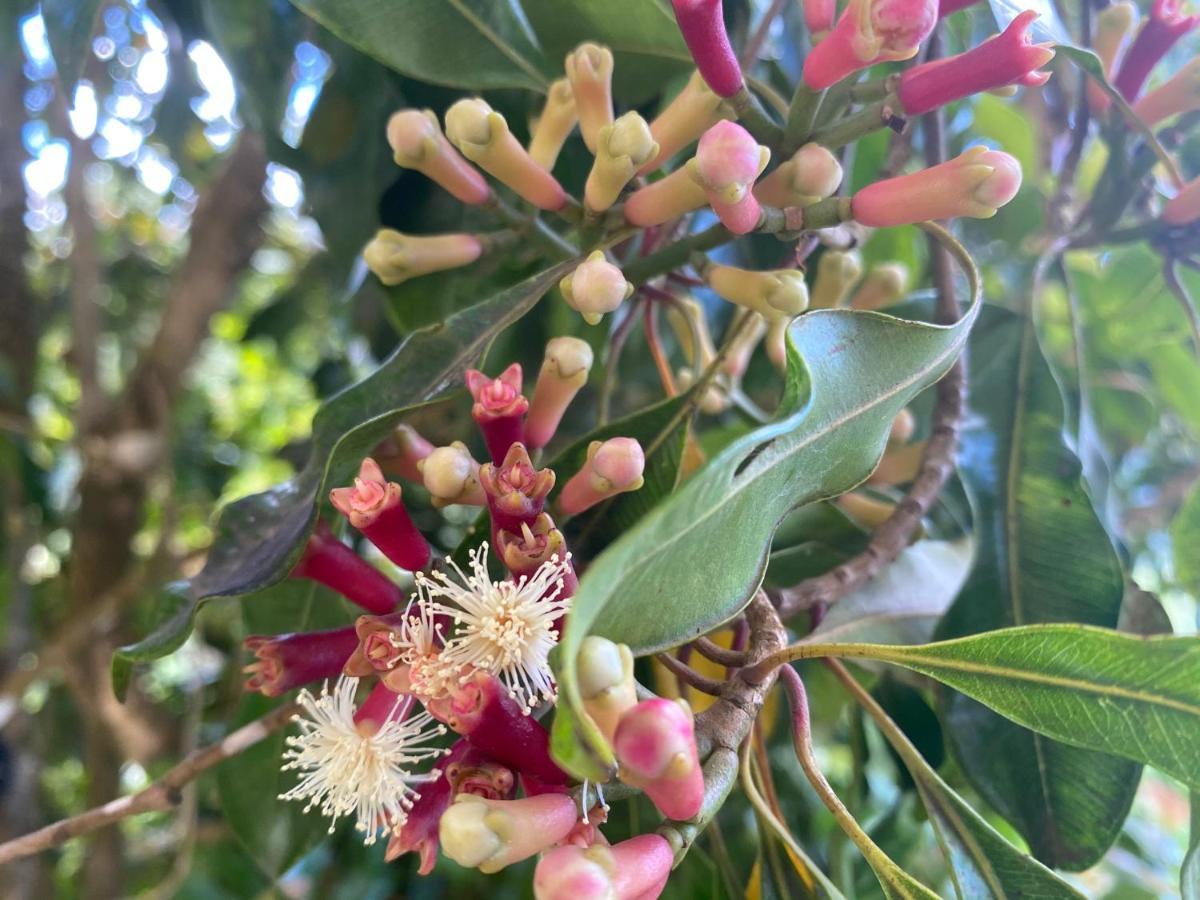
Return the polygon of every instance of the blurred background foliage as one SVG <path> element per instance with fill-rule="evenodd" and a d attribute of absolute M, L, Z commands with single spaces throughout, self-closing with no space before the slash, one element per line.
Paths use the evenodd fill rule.
<path fill-rule="evenodd" d="M 586 38 L 615 49 L 618 103 L 648 112 L 687 75 L 686 53 L 666 9 L 652 0 L 526 0 L 522 3 L 408 0 L 12 0 L 0 22 L 0 316 L 0 648 L 0 837 L 11 836 L 145 785 L 182 753 L 261 713 L 271 701 L 241 696 L 239 640 L 247 633 L 298 630 L 350 620 L 340 601 L 306 585 L 285 584 L 243 601 L 212 602 L 183 649 L 140 672 L 124 706 L 111 695 L 107 667 L 112 649 L 148 631 L 169 605 L 161 584 L 197 572 L 212 537 L 213 509 L 286 479 L 303 461 L 313 413 L 322 400 L 371 371 L 402 337 L 529 275 L 542 251 L 527 246 L 494 261 L 385 289 L 367 275 L 357 252 L 380 224 L 415 233 L 488 226 L 418 175 L 393 166 L 383 135 L 387 115 L 402 105 L 439 109 L 478 88 L 522 131 L 565 52 Z M 1090 494 L 1133 582 L 1122 611 L 1140 627 L 1195 632 L 1200 579 L 1200 377 L 1185 321 L 1148 248 L 1071 252 L 1037 308 L 1040 340 L 1069 404 L 1062 418 Z M 416 879 L 411 858 L 391 865 L 345 830 L 326 838 L 323 821 L 278 803 L 278 739 L 201 778 L 171 813 L 146 815 L 0 872 L 4 897 L 527 897 L 530 864 L 484 879 L 443 860 L 431 878 Z M 953 150 L 982 137 L 1022 160 L 1027 189 L 993 220 L 964 227 L 964 237 L 984 269 L 990 304 L 1026 309 L 1035 235 L 1056 185 L 1049 172 L 1062 153 L 1063 82 L 1077 75 L 1060 62 L 1051 85 L 1010 102 L 988 95 L 954 106 L 948 124 Z M 883 849 L 927 883 L 946 885 L 944 866 L 907 775 L 819 666 L 805 667 L 825 772 Z M 1147 771 L 1112 850 L 1074 878 L 1089 897 L 1172 898 L 1187 836 L 1188 800 L 1172 782 Z M 668 887 L 670 897 L 805 896 L 781 845 L 760 832 L 744 799 L 735 798 Z M 776 792 L 801 843 L 817 850 L 849 897 L 879 895 L 872 873 L 833 826 L 796 769 L 781 726 L 769 743 Z M 865 532 L 834 506 L 799 512 L 780 531 L 769 579 L 785 585 L 834 564 L 862 544 Z M 945 744 L 927 685 L 887 677 L 875 692 L 952 784 L 971 794 Z M 496 347 L 493 358 L 535 364 L 547 336 L 585 331 L 561 303 L 543 303 Z M 765 44 L 767 90 L 793 82 L 805 49 L 786 42 L 800 8 L 788 3 Z M 636 332 L 624 357 L 618 415 L 658 399 L 657 381 Z M 962 555 L 942 551 L 891 576 L 894 591 L 928 591 L 931 571 L 946 583 L 947 603 L 964 576 Z M 914 229 L 879 231 L 863 251 L 868 263 L 897 260 L 922 273 L 926 252 Z M 958 486 L 935 514 L 929 537 L 950 546 L 970 517 L 970 487 Z M 421 411 L 418 424 L 436 443 L 463 434 L 466 408 L 460 401 Z M 873 180 L 889 147 L 881 133 L 856 144 L 848 168 L 852 187 Z M 949 23 L 950 49 L 973 45 L 996 28 L 986 3 Z M 561 177 L 570 189 L 581 185 L 590 160 L 576 138 L 567 149 Z M 735 410 L 701 435 L 710 451 L 751 425 Z M 726 2 L 734 33 L 744 35 L 768 4 Z M 769 407 L 775 375 L 757 359 L 747 391 Z M 780 249 L 771 238 L 738 244 L 751 261 L 774 265 Z M 611 824 L 612 841 L 654 814 L 635 802 Z M 1104 150 L 1094 141 L 1080 165 L 1085 178 L 1099 178 Z M 971 428 L 992 441 L 1006 424 L 978 410 Z M 1200 165 L 1195 137 L 1179 153 L 1190 176 Z M 353 21 L 379 10 L 378 28 L 356 30 Z M 986 371 L 971 390 L 987 395 Z M 1021 841 L 996 813 L 989 820 Z"/>

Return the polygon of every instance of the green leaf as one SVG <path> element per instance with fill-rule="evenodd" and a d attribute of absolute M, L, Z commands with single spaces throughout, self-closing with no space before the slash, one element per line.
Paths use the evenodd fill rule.
<path fill-rule="evenodd" d="M 329 821 L 315 812 L 304 813 L 304 804 L 280 800 L 278 795 L 292 786 L 294 776 L 281 772 L 281 760 L 287 729 L 282 729 L 216 768 L 216 782 L 222 813 L 244 848 L 266 874 L 276 879 L 324 836 Z M 351 623 L 352 616 L 336 594 L 309 581 L 284 581 L 245 599 L 241 609 L 247 633 L 269 634 L 330 628 Z M 263 716 L 284 700 L 245 692 L 229 728 L 234 729 Z"/>
<path fill-rule="evenodd" d="M 205 567 L 189 584 L 186 599 L 160 627 L 139 643 L 120 648 L 114 655 L 114 683 L 128 679 L 129 665 L 158 658 L 176 650 L 190 633 L 192 621 L 205 600 L 218 596 L 235 596 L 262 589 L 284 578 L 294 565 L 313 525 L 327 485 L 348 477 L 361 460 L 388 433 L 406 411 L 447 396 L 459 389 L 463 370 L 479 362 L 494 337 L 529 311 L 549 288 L 576 264 L 571 262 L 559 264 L 447 319 L 443 324 L 411 334 L 373 374 L 329 399 L 314 417 L 311 453 L 305 467 L 291 480 L 262 493 L 233 502 L 222 511 Z"/>
<path fill-rule="evenodd" d="M 1189 847 L 1181 868 L 1181 892 L 1182 900 L 1200 900 L 1200 792 L 1193 790 L 1190 796 L 1190 805 L 1191 817 Z"/>
<path fill-rule="evenodd" d="M 1024 626 L 915 647 L 868 644 L 832 644 L 801 646 L 796 657 L 858 657 L 892 663 L 925 674 L 985 704 L 1009 719 L 1057 740 L 1155 766 L 1193 788 L 1200 787 L 1200 639 L 1193 637 L 1140 637 L 1088 626 L 1060 624 Z M 992 746 L 991 753 L 1005 752 Z"/>
<path fill-rule="evenodd" d="M 629 645 L 638 655 L 673 646 L 709 631 L 741 609 L 761 583 L 773 533 L 786 514 L 799 505 L 838 495 L 866 479 L 882 454 L 892 419 L 911 398 L 942 376 L 960 352 L 979 306 L 974 301 L 963 319 L 951 328 L 901 320 L 884 314 L 824 309 L 798 318 L 791 330 L 788 383 L 777 420 L 733 442 L 677 491 L 638 522 L 593 562 L 581 581 L 557 656 L 557 673 L 564 705 L 580 708 L 574 665 L 581 640 L 592 632 Z M 555 722 L 560 750 L 572 741 L 564 716 Z M 967 258 L 963 261 L 977 286 L 974 267 Z"/>
<path fill-rule="evenodd" d="M 848 686 L 872 716 L 912 776 L 951 871 L 956 891 L 960 898 L 990 897 L 996 900 L 1054 900 L 1058 898 L 1081 898 L 1080 894 L 1039 862 L 1021 852 L 1002 836 L 942 779 L 884 710 L 855 683 Z"/>
<path fill-rule="evenodd" d="M 349 44 L 395 70 L 418 80 L 471 90 L 521 88 L 544 91 L 548 83 L 546 62 L 515 4 L 482 0 L 446 0 L 437 4 L 422 0 L 292 0 L 293 4 Z"/>
<path fill-rule="evenodd" d="M 40 5 L 48 39 L 63 90 L 70 96 L 91 54 L 91 36 L 103 0 L 41 0 Z"/>
<path fill-rule="evenodd" d="M 978 562 L 938 632 L 939 639 L 1040 622 L 1077 622 L 1115 628 L 1125 587 L 1119 561 L 1082 485 L 1079 462 L 1063 441 L 1064 410 L 1058 386 L 1040 351 L 1030 319 L 999 308 L 984 307 L 968 352 L 971 416 L 964 431 L 959 465 L 977 505 Z M 1082 869 L 1094 863 L 1114 840 L 1129 809 L 1140 772 L 1136 765 L 1107 755 L 1058 744 L 1016 726 L 962 695 L 946 694 L 941 703 L 946 731 L 966 776 L 982 795 L 1021 832 L 1038 858 L 1056 868 Z"/>
<path fill-rule="evenodd" d="M 1189 492 L 1170 527 L 1170 533 L 1176 578 L 1180 586 L 1194 596 L 1200 596 L 1200 554 L 1196 553 L 1200 545 L 1200 481 Z"/>

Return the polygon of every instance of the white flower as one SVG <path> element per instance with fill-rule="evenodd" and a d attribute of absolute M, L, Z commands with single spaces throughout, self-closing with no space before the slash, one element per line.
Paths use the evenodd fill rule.
<path fill-rule="evenodd" d="M 296 786 L 279 796 L 285 800 L 307 800 L 306 812 L 319 805 L 320 813 L 331 818 L 330 833 L 341 816 L 353 815 L 367 845 L 373 844 L 380 832 L 396 832 L 404 823 L 414 800 L 420 796 L 411 785 L 435 780 L 438 770 L 416 775 L 404 766 L 443 755 L 443 748 L 420 746 L 446 731 L 444 727 L 426 728 L 434 720 L 426 711 L 414 716 L 390 718 L 376 729 L 371 722 L 356 723 L 354 699 L 359 679 L 341 676 L 331 692 L 326 682 L 317 698 L 304 689 L 297 699 L 308 717 L 294 716 L 302 733 L 287 737 L 283 769 L 302 772 Z M 396 705 L 412 701 L 401 697 Z"/>
<path fill-rule="evenodd" d="M 418 578 L 416 595 L 410 599 L 400 626 L 399 634 L 392 638 L 392 644 L 401 650 L 400 662 L 408 667 L 409 690 L 424 702 L 440 699 L 449 694 L 457 681 L 458 673 L 456 665 L 448 665 L 442 654 L 442 646 L 445 642 L 444 627 L 445 621 L 438 623 L 438 606 L 427 597 L 428 582 Z"/>
<path fill-rule="evenodd" d="M 451 616 L 458 627 L 439 655 L 443 664 L 456 670 L 480 669 L 495 675 L 513 697 L 529 712 L 540 698 L 551 702 L 555 697 L 555 683 L 546 657 L 560 637 L 554 625 L 569 609 L 571 598 L 561 598 L 565 576 L 570 570 L 569 553 L 565 560 L 555 556 L 541 565 L 531 577 L 493 582 L 487 570 L 487 542 L 471 553 L 471 574 L 465 574 L 454 562 L 450 563 L 465 585 L 459 585 L 439 571 L 430 578 L 418 575 L 418 587 L 430 601 L 434 610 Z M 435 601 L 446 600 L 453 605 L 443 605 Z"/>

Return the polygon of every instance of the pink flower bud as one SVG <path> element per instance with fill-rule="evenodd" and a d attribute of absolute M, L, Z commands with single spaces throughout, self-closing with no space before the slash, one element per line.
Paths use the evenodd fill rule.
<path fill-rule="evenodd" d="M 1193 59 L 1182 68 L 1167 82 L 1143 96 L 1134 105 L 1134 110 L 1148 125 L 1153 126 L 1168 118 L 1200 109 L 1200 59 Z"/>
<path fill-rule="evenodd" d="M 556 179 L 532 158 L 511 133 L 504 118 L 480 98 L 465 98 L 452 105 L 445 114 L 447 137 L 465 156 L 537 208 L 551 211 L 561 209 L 567 201 L 567 195 Z"/>
<path fill-rule="evenodd" d="M 814 46 L 826 37 L 829 31 L 833 28 L 836 16 L 836 0 L 802 0 L 804 20 Z"/>
<path fill-rule="evenodd" d="M 373 455 L 385 473 L 414 482 L 421 482 L 423 477 L 417 464 L 430 454 L 436 448 L 410 425 L 400 424 L 394 429 L 391 435 L 376 447 Z"/>
<path fill-rule="evenodd" d="M 316 529 L 310 537 L 300 560 L 289 575 L 294 578 L 303 577 L 325 585 L 370 612 L 380 614 L 391 612 L 402 599 L 402 592 L 380 572 L 358 556 L 352 549 L 337 539 L 323 522 L 318 522 Z"/>
<path fill-rule="evenodd" d="M 635 191 L 627 198 L 623 208 L 624 217 L 630 224 L 640 227 L 648 227 L 661 224 L 706 205 L 707 197 L 703 188 L 693 177 L 687 165 L 681 167 L 665 177 Z"/>
<path fill-rule="evenodd" d="M 637 704 L 636 684 L 634 680 L 634 660 L 629 647 L 591 634 L 582 641 L 577 659 L 578 682 L 585 709 L 608 741 L 612 742 L 621 716 Z"/>
<path fill-rule="evenodd" d="M 440 841 L 444 853 L 460 865 L 490 874 L 535 855 L 559 842 L 576 826 L 578 811 L 572 798 L 565 794 L 550 793 L 513 800 L 491 800 L 468 794 L 459 795 L 442 816 L 439 826 Z"/>
<path fill-rule="evenodd" d="M 1101 62 L 1105 75 L 1111 83 L 1115 76 L 1117 60 L 1129 41 L 1139 16 L 1136 4 L 1130 0 L 1123 0 L 1109 6 L 1095 14 L 1092 41 L 1092 48 Z M 1089 106 L 1095 114 L 1102 114 L 1110 108 L 1111 100 L 1102 88 L 1092 80 L 1088 79 L 1087 86 Z"/>
<path fill-rule="evenodd" d="M 255 635 L 246 638 L 242 645 L 256 656 L 255 661 L 242 669 L 247 678 L 243 688 L 248 691 L 256 691 L 268 697 L 279 696 L 293 689 L 313 682 L 336 677 L 358 645 L 354 627 L 344 627 L 330 630 L 269 636 Z"/>
<path fill-rule="evenodd" d="M 795 270 L 752 271 L 725 265 L 711 264 L 705 272 L 706 281 L 716 294 L 723 299 L 759 313 L 769 320 L 789 319 L 803 312 L 808 307 L 808 291 L 803 271 Z"/>
<path fill-rule="evenodd" d="M 758 175 L 764 170 L 770 159 L 770 149 L 759 145 L 745 129 L 733 122 L 721 121 L 709 129 L 700 139 L 695 158 L 688 163 L 688 170 L 704 190 L 708 202 L 726 227 L 735 234 L 748 234 L 758 223 L 761 209 L 751 190 Z"/>
<path fill-rule="evenodd" d="M 852 217 L 861 224 L 877 228 L 962 216 L 987 219 L 1016 195 L 1021 183 L 1021 169 L 1016 159 L 1005 153 L 976 145 L 954 159 L 928 169 L 871 184 L 852 197 Z"/>
<path fill-rule="evenodd" d="M 962 54 L 912 67 L 901 74 L 897 94 L 904 111 L 911 116 L 923 114 L 955 100 L 977 93 L 1009 85 L 1037 86 L 1045 83 L 1050 74 L 1038 71 L 1054 57 L 1054 51 L 1050 44 L 1033 44 L 1030 38 L 1029 27 L 1039 14 L 1029 9 L 1017 16 L 1003 33 Z"/>
<path fill-rule="evenodd" d="M 616 437 L 603 442 L 595 441 L 590 444 L 585 464 L 566 484 L 559 499 L 560 508 L 568 515 L 575 515 L 608 498 L 620 493 L 636 490 L 642 486 L 645 460 L 641 445 L 633 438 Z"/>
<path fill-rule="evenodd" d="M 431 551 L 427 542 L 412 521 L 401 500 L 401 486 L 394 482 L 388 482 L 376 462 L 368 456 L 361 464 L 359 472 L 352 487 L 333 488 L 330 492 L 331 503 L 391 561 L 402 568 L 413 571 L 424 568 L 430 561 Z"/>
<path fill-rule="evenodd" d="M 815 279 L 811 294 L 811 309 L 833 308 L 841 306 L 862 274 L 862 260 L 857 251 L 826 250 L 818 260 Z"/>
<path fill-rule="evenodd" d="M 435 272 L 466 266 L 478 259 L 483 251 L 483 242 L 477 237 L 467 234 L 451 234 L 431 236 L 412 236 L 387 228 L 379 230 L 363 251 L 363 257 L 369 269 L 387 286 L 394 286 L 410 279 Z"/>
<path fill-rule="evenodd" d="M 387 123 L 387 139 L 393 151 L 396 165 L 420 171 L 462 202 L 471 205 L 481 205 L 491 200 L 492 192 L 485 179 L 461 157 L 446 139 L 433 112 L 409 109 L 396 112 Z"/>
<path fill-rule="evenodd" d="M 474 671 L 465 676 L 444 696 L 430 699 L 426 704 L 427 711 L 489 756 L 523 774 L 528 774 L 547 784 L 558 785 L 566 783 L 567 778 L 550 756 L 549 734 L 537 719 L 527 714 L 521 704 L 511 696 L 494 675 L 481 671 Z"/>
<path fill-rule="evenodd" d="M 534 875 L 534 893 L 536 900 L 656 900 L 664 888 L 674 862 L 671 846 L 663 836 L 654 833 L 639 835 L 612 846 L 596 843 L 588 847 L 569 845 L 556 848 L 545 854 L 539 862 Z"/>
<path fill-rule="evenodd" d="M 649 126 L 638 112 L 628 112 L 610 124 L 602 126 L 598 132 L 594 163 L 585 185 L 585 204 L 590 212 L 603 212 L 610 208 L 627 184 L 635 177 L 639 168 L 657 155 L 659 149 L 651 134 Z"/>
<path fill-rule="evenodd" d="M 650 124 L 651 135 L 660 147 L 655 156 L 641 167 L 638 174 L 646 174 L 659 168 L 668 160 L 685 147 L 695 141 L 709 128 L 727 115 L 721 98 L 710 89 L 698 70 L 689 79 L 684 87 Z"/>
<path fill-rule="evenodd" d="M 456 441 L 450 445 L 435 449 L 418 464 L 426 490 L 432 495 L 434 506 L 439 508 L 453 504 L 486 506 L 486 497 L 478 480 L 479 465 L 471 455 L 465 444 Z"/>
<path fill-rule="evenodd" d="M 580 313 L 588 324 L 597 324 L 605 313 L 613 312 L 632 295 L 634 289 L 618 267 L 607 261 L 603 252 L 598 250 L 591 253 L 586 260 L 560 282 L 560 289 L 568 305 Z"/>
<path fill-rule="evenodd" d="M 573 93 L 568 79 L 559 79 L 551 84 L 548 91 L 546 103 L 533 129 L 529 149 L 530 157 L 547 171 L 552 171 L 563 145 L 578 121 L 578 117 Z"/>
<path fill-rule="evenodd" d="M 811 51 L 804 62 L 803 79 L 811 90 L 823 90 L 855 72 L 880 62 L 908 59 L 915 55 L 921 42 L 927 38 L 937 21 L 938 0 L 851 0 L 829 35 Z"/>
<path fill-rule="evenodd" d="M 1152 69 L 1180 38 L 1200 25 L 1200 15 L 1183 15 L 1181 0 L 1154 0 L 1149 18 L 1138 33 L 1122 61 L 1113 83 L 1114 87 L 1130 102 L 1137 97 Z"/>
<path fill-rule="evenodd" d="M 614 120 L 611 83 L 614 65 L 613 55 L 609 48 L 593 43 L 584 43 L 566 56 L 564 67 L 574 96 L 582 136 L 589 151 L 595 153 L 601 128 Z"/>
<path fill-rule="evenodd" d="M 1167 203 L 1163 210 L 1162 219 L 1170 225 L 1187 225 L 1200 219 L 1200 179 L 1196 179 L 1183 188 L 1178 194 Z"/>
<path fill-rule="evenodd" d="M 466 371 L 466 383 L 473 400 L 472 415 L 480 428 L 493 461 L 500 462 L 513 444 L 523 441 L 523 417 L 529 406 L 528 401 L 521 392 L 523 379 L 521 365 L 514 362 L 496 378 L 492 379 L 473 369 Z"/>
<path fill-rule="evenodd" d="M 699 71 L 714 93 L 725 98 L 731 97 L 743 88 L 744 82 L 740 66 L 731 45 L 726 31 L 721 0 L 672 0 L 675 16 L 684 40 Z"/>
<path fill-rule="evenodd" d="M 486 463 L 480 467 L 479 479 L 485 493 L 494 526 L 499 529 L 518 530 L 523 523 L 531 523 L 542 513 L 546 499 L 555 482 L 555 473 L 549 468 L 535 469 L 524 444 L 518 442 L 511 445 L 500 465 Z"/>
<path fill-rule="evenodd" d="M 554 435 L 568 406 L 581 388 L 586 384 L 593 361 L 593 352 L 588 342 L 572 337 L 557 337 L 548 342 L 531 403 L 525 427 L 526 444 L 533 449 L 544 447 Z"/>
<path fill-rule="evenodd" d="M 943 18 L 958 11 L 969 7 L 979 2 L 979 0 L 940 0 L 938 12 L 939 18 Z"/>
<path fill-rule="evenodd" d="M 618 776 L 626 783 L 643 790 L 663 815 L 671 819 L 686 820 L 697 814 L 703 802 L 704 784 L 695 741 L 693 717 L 685 706 L 676 701 L 656 698 L 642 701 L 622 716 L 616 730 L 613 746 L 620 767 Z"/>
<path fill-rule="evenodd" d="M 850 306 L 855 309 L 875 310 L 897 302 L 905 297 L 909 280 L 909 272 L 907 266 L 899 262 L 890 262 L 877 265 L 872 268 L 850 301 Z"/>
<path fill-rule="evenodd" d="M 815 143 L 809 143 L 798 149 L 791 159 L 787 160 L 754 187 L 754 194 L 760 201 L 777 207 L 806 206 L 833 195 L 840 185 L 843 177 L 842 167 L 835 156 L 827 148 Z"/>

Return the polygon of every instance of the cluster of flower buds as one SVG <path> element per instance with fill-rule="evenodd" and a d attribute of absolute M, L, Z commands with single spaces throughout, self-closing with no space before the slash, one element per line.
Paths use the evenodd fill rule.
<path fill-rule="evenodd" d="M 829 33 L 805 59 L 803 73 L 804 82 L 811 90 L 823 90 L 856 72 L 881 62 L 909 59 L 916 55 L 920 45 L 930 34 L 938 18 L 938 0 L 851 0 Z"/>

